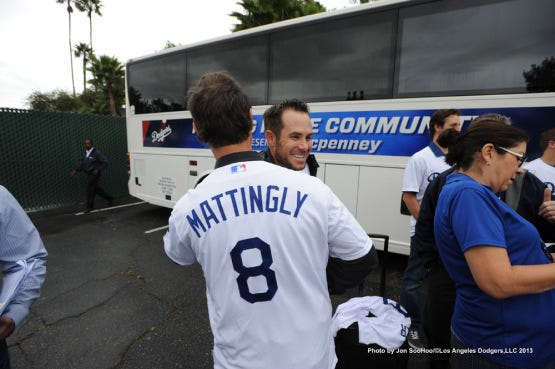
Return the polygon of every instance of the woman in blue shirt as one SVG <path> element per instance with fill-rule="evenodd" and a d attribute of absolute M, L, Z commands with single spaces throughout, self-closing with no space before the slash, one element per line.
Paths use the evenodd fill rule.
<path fill-rule="evenodd" d="M 449 176 L 439 198 L 434 221 L 435 239 L 443 262 L 458 290 L 452 321 L 452 365 L 454 369 L 479 368 L 555 368 L 555 320 L 552 315 L 555 308 L 555 267 L 536 229 L 532 225 L 499 199 L 496 194 L 506 190 L 516 177 L 524 172 L 520 167 L 526 158 L 527 135 L 517 128 L 492 120 L 473 125 L 463 134 L 451 131 L 449 150 L 445 161 L 457 167 L 457 171 Z"/>

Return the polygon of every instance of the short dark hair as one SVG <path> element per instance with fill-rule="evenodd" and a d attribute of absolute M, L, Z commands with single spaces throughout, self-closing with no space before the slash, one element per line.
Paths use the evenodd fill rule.
<path fill-rule="evenodd" d="M 543 132 L 542 133 L 540 137 L 540 146 L 543 152 L 544 151 L 545 151 L 548 145 L 549 140 L 550 141 L 555 141 L 555 128 L 551 128 Z"/>
<path fill-rule="evenodd" d="M 471 123 L 467 131 L 463 134 L 454 130 L 447 130 L 441 137 L 443 146 L 448 148 L 448 152 L 446 155 L 446 162 L 450 165 L 455 166 L 464 170 L 468 169 L 474 162 L 476 155 L 485 144 L 490 143 L 494 145 L 496 150 L 499 154 L 505 154 L 507 153 L 498 147 L 510 148 L 515 146 L 522 142 L 528 142 L 529 138 L 525 132 L 517 128 L 507 124 L 505 118 L 496 118 L 486 119 L 479 117 L 474 120 L 479 120 L 478 124 Z"/>
<path fill-rule="evenodd" d="M 272 106 L 265 111 L 263 117 L 265 130 L 270 130 L 276 137 L 280 137 L 281 132 L 283 127 L 282 116 L 283 111 L 290 109 L 295 111 L 309 114 L 309 109 L 306 103 L 297 99 L 289 99 L 283 101 L 280 103 Z"/>
<path fill-rule="evenodd" d="M 455 115 L 460 116 L 460 111 L 452 108 L 453 109 L 440 109 L 433 113 L 430 119 L 429 126 L 429 134 L 432 139 L 436 132 L 435 126 L 438 125 L 441 127 L 443 127 L 445 123 L 445 119 L 451 115 Z"/>
<path fill-rule="evenodd" d="M 215 148 L 243 142 L 248 138 L 252 130 L 253 124 L 250 114 L 251 107 L 247 97 L 236 80 L 228 73 L 223 71 L 204 74 L 199 80 L 197 84 L 188 91 L 187 98 L 187 104 L 197 128 L 198 139 Z"/>

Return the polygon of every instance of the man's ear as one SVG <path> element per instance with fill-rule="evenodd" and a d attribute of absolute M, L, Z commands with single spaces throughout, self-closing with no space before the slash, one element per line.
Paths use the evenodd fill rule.
<path fill-rule="evenodd" d="M 275 147 L 276 143 L 276 138 L 275 134 L 271 131 L 270 130 L 266 130 L 265 133 L 266 140 L 269 147 Z"/>

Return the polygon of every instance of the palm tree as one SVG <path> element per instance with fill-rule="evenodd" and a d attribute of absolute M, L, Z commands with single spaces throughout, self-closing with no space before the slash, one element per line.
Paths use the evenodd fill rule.
<path fill-rule="evenodd" d="M 86 90 L 86 73 L 87 63 L 89 62 L 90 58 L 93 54 L 93 51 L 91 47 L 87 44 L 83 42 L 80 43 L 75 45 L 75 49 L 74 54 L 76 58 L 82 57 L 83 59 L 83 91 L 85 94 Z"/>
<path fill-rule="evenodd" d="M 105 92 L 107 96 L 109 110 L 111 115 L 116 116 L 117 114 L 116 110 L 115 95 L 119 90 L 123 90 L 124 80 L 124 67 L 116 58 L 103 55 L 98 58 L 93 55 L 91 61 L 91 65 L 88 69 L 93 75 L 93 79 L 90 81 L 94 87 Z"/>
<path fill-rule="evenodd" d="M 89 19 L 90 43 L 90 48 L 93 49 L 92 34 L 92 16 L 93 12 L 100 16 L 102 16 L 100 9 L 102 6 L 101 0 L 73 0 L 78 10 L 82 12 L 86 12 Z"/>
<path fill-rule="evenodd" d="M 71 36 L 71 14 L 73 11 L 72 5 L 71 7 L 72 0 L 56 0 L 57 3 L 63 4 L 67 4 L 68 19 L 69 29 L 69 44 L 70 54 L 71 74 L 73 93 L 74 98 L 76 94 L 75 91 L 74 73 L 73 62 L 73 54 Z"/>

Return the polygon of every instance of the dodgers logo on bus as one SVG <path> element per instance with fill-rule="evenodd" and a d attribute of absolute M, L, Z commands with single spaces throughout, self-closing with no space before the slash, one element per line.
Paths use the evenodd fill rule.
<path fill-rule="evenodd" d="M 201 143 L 193 131 L 193 119 L 190 118 L 186 119 L 149 120 L 142 121 L 143 135 L 143 147 L 156 147 L 179 148 L 209 148 L 205 144 Z"/>

